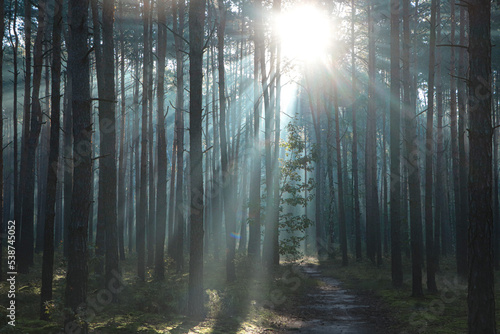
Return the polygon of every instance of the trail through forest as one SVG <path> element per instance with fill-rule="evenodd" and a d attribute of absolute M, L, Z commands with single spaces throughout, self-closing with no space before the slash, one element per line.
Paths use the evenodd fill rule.
<path fill-rule="evenodd" d="M 375 316 L 378 312 L 373 304 L 368 302 L 368 300 L 354 294 L 350 291 L 345 289 L 342 282 L 334 278 L 323 275 L 318 265 L 308 264 L 302 267 L 303 272 L 311 277 L 320 281 L 318 288 L 308 293 L 299 307 L 297 314 L 298 320 L 292 324 L 286 333 L 312 333 L 316 334 L 327 333 L 332 334 L 336 333 L 359 334 L 378 333 L 377 327 L 374 321 Z"/>

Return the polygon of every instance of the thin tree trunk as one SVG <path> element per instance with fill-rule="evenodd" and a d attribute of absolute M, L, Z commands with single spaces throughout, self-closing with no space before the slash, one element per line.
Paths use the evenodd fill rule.
<path fill-rule="evenodd" d="M 228 282 L 233 282 L 236 278 L 234 261 L 235 253 L 235 239 L 231 236 L 234 231 L 234 220 L 232 216 L 233 207 L 234 203 L 230 203 L 230 199 L 232 195 L 230 187 L 224 187 L 225 184 L 229 185 L 233 182 L 230 174 L 229 167 L 227 147 L 228 147 L 226 133 L 226 111 L 225 80 L 224 53 L 224 39 L 226 19 L 226 11 L 222 0 L 218 0 L 219 12 L 219 22 L 217 32 L 218 52 L 219 95 L 220 119 L 219 125 L 221 154 L 221 165 L 223 181 L 220 189 L 223 195 L 224 203 L 224 212 L 226 233 L 226 278 Z"/>
<path fill-rule="evenodd" d="M 120 260 L 125 260 L 124 231 L 127 208 L 126 205 L 126 179 L 125 170 L 126 170 L 125 147 L 126 119 L 126 113 L 125 76 L 125 52 L 124 29 L 123 25 L 124 17 L 123 0 L 119 1 L 120 17 L 119 21 L 120 39 L 120 53 L 121 57 L 120 66 L 120 90 L 121 122 L 119 162 L 118 189 L 118 204 L 117 208 L 118 212 L 117 224 L 118 234 L 118 245 Z"/>
<path fill-rule="evenodd" d="M 189 120 L 190 130 L 190 159 L 189 163 L 190 169 L 190 244 L 188 314 L 193 317 L 200 317 L 204 314 L 203 299 L 204 294 L 203 285 L 203 224 L 204 196 L 202 161 L 202 98 L 204 27 L 205 15 L 205 0 L 191 0 L 189 7 L 189 27 L 190 89 L 190 116 Z"/>
<path fill-rule="evenodd" d="M 436 153 L 435 194 L 435 211 L 434 234 L 434 244 L 435 270 L 437 271 L 439 267 L 440 245 L 441 226 L 443 222 L 442 218 L 444 209 L 443 202 L 444 195 L 443 192 L 443 174 L 444 170 L 443 157 L 444 153 L 443 124 L 443 91 L 441 73 L 441 48 L 438 48 L 436 52 L 436 98 L 437 120 L 437 140 Z M 436 29 L 436 40 L 440 45 L 441 41 L 441 14 L 440 5 L 438 5 L 436 9 L 437 22 L 438 22 Z"/>
<path fill-rule="evenodd" d="M 3 126 L 4 124 L 3 119 L 4 115 L 3 110 L 3 69 L 2 71 L 3 63 L 3 45 L 0 51 L 0 118 L 0 148 L 3 148 L 0 152 L 0 231 L 3 231 L 4 205 L 4 180 L 3 182 L 4 173 L 3 166 L 4 168 L 3 147 Z M 2 18 L 2 22 L 0 22 L 0 33 L 3 41 L 5 26 L 5 22 Z M 0 0 L 0 17 L 4 18 L 4 0 Z M 0 264 L 0 279 L 3 279 L 3 273 L 2 264 Z M 2 258 L 2 243 L 2 238 L 0 238 L 0 258 Z"/>
<path fill-rule="evenodd" d="M 158 4 L 158 75 L 157 98 L 158 113 L 157 116 L 158 156 L 158 186 L 157 205 L 156 238 L 155 276 L 157 280 L 164 280 L 165 275 L 164 256 L 164 250 L 166 227 L 166 216 L 167 200 L 166 196 L 167 176 L 167 166 L 165 124 L 164 124 L 166 116 L 164 112 L 164 84 L 167 41 L 167 21 L 166 17 L 167 13 L 165 2 L 161 1 Z"/>
<path fill-rule="evenodd" d="M 258 75 L 260 53 L 255 49 L 254 58 L 253 103 L 253 120 L 254 126 L 253 141 L 254 145 L 253 150 L 254 155 L 251 176 L 249 200 L 249 231 L 248 254 L 255 262 L 259 262 L 260 258 L 261 239 L 260 218 L 260 195 L 261 173 L 261 158 L 259 141 L 260 131 L 260 114 L 261 114 L 259 98 Z M 258 17 L 261 6 L 261 0 L 254 0 L 255 13 L 254 20 L 254 44 L 256 49 L 260 47 L 257 35 L 260 20 Z"/>
<path fill-rule="evenodd" d="M 456 92 L 457 88 L 455 70 L 456 65 L 455 60 L 455 47 L 453 47 L 455 40 L 455 29 L 456 25 L 455 14 L 455 0 L 450 0 L 450 9 L 451 15 L 450 19 L 451 23 L 450 38 L 450 43 L 452 46 L 450 49 L 450 125 L 451 139 L 452 165 L 453 185 L 454 199 L 455 227 L 457 247 L 459 244 L 459 241 L 463 239 L 460 228 L 461 224 L 463 208 L 461 207 L 460 192 L 460 181 L 459 160 L 457 124 L 457 99 Z M 460 257 L 461 252 L 459 248 L 457 248 L 456 257 L 457 269 L 459 268 L 462 261 Z"/>
<path fill-rule="evenodd" d="M 422 252 L 421 246 L 422 240 L 422 220 L 421 216 L 422 212 L 421 201 L 420 173 L 419 168 L 419 154 L 416 129 L 417 127 L 415 115 L 411 106 L 411 93 L 414 88 L 411 83 L 410 68 L 410 15 L 409 10 L 410 4 L 410 0 L 403 0 L 403 50 L 402 54 L 403 68 L 402 75 L 404 91 L 403 104 L 403 111 L 405 126 L 405 158 L 407 163 L 408 173 L 408 182 L 410 206 L 410 220 L 412 277 L 412 297 L 419 297 L 423 295 L 422 284 L 422 260 L 421 256 Z"/>
<path fill-rule="evenodd" d="M 116 136 L 115 113 L 115 77 L 113 27 L 114 21 L 114 9 L 115 5 L 114 0 L 103 0 L 102 42 L 103 79 L 104 87 L 102 93 L 99 98 L 99 120 L 100 140 L 99 183 L 100 187 L 99 192 L 99 197 L 103 196 L 99 206 L 103 205 L 103 217 L 105 224 L 105 282 L 109 282 L 113 277 L 113 272 L 117 272 L 119 259 L 118 254 L 118 249 L 116 193 L 117 190 L 116 185 L 117 180 L 116 169 Z"/>
<path fill-rule="evenodd" d="M 42 43 L 45 35 L 45 19 L 46 1 L 42 0 L 39 4 L 37 34 L 34 45 L 33 58 L 34 67 L 33 71 L 33 75 L 32 112 L 30 123 L 30 129 L 26 133 L 27 137 L 25 151 L 27 156 L 24 162 L 25 166 L 22 168 L 21 177 L 24 181 L 24 186 L 22 189 L 23 200 L 21 239 L 21 246 L 19 260 L 19 271 L 26 274 L 34 261 L 34 210 L 35 176 L 35 157 L 41 129 L 42 115 L 40 100 L 40 86 L 42 77 L 43 61 L 43 47 Z"/>
<path fill-rule="evenodd" d="M 335 123 L 336 131 L 336 143 L 337 175 L 338 189 L 339 199 L 338 203 L 339 209 L 339 223 L 340 241 L 340 245 L 342 256 L 342 266 L 348 266 L 347 241 L 347 233 L 345 212 L 344 199 L 343 173 L 342 169 L 341 148 L 340 125 L 339 114 L 338 95 L 337 82 L 333 81 L 334 97 L 334 102 L 336 125 Z"/>
<path fill-rule="evenodd" d="M 148 126 L 147 121 L 148 105 L 147 90 L 149 60 L 149 53 L 145 51 L 144 54 L 143 64 L 142 115 L 141 145 L 140 168 L 140 184 L 139 207 L 136 236 L 136 244 L 138 256 L 138 275 L 140 280 L 145 281 L 145 276 L 146 262 L 145 234 L 147 218 L 147 206 L 148 202 L 147 191 L 147 138 Z M 149 29 L 148 16 L 150 5 L 150 0 L 144 0 L 143 13 L 143 32 L 144 50 L 148 50 L 149 50 Z"/>
<path fill-rule="evenodd" d="M 403 283 L 403 272 L 401 254 L 401 221 L 400 204 L 401 191 L 400 182 L 401 178 L 400 157 L 400 63 L 399 28 L 399 0 L 391 0 L 391 49 L 390 53 L 391 73 L 391 80 L 390 89 L 391 93 L 390 102 L 390 170 L 391 174 L 390 195 L 391 244 L 391 262 L 392 284 L 396 287 L 401 287 Z"/>
<path fill-rule="evenodd" d="M 355 236 L 355 248 L 356 260 L 359 261 L 362 259 L 361 232 L 359 193 L 358 161 L 357 119 L 357 110 L 356 97 L 357 93 L 356 88 L 357 87 L 356 82 L 355 40 L 355 31 L 354 26 L 356 11 L 355 0 L 351 0 L 351 38 L 352 42 L 351 49 L 351 69 L 352 91 L 353 100 L 352 105 L 352 125 L 353 129 L 352 156 L 352 168 L 354 203 L 354 214 Z"/>
<path fill-rule="evenodd" d="M 433 129 L 434 105 L 435 60 L 436 36 L 436 11 L 439 4 L 438 0 L 432 0 L 431 5 L 430 36 L 429 66 L 428 69 L 428 98 L 427 119 L 426 130 L 425 153 L 425 221 L 427 276 L 427 287 L 430 292 L 436 292 L 437 288 L 435 279 L 436 261 L 435 263 L 434 245 L 433 241 L 434 237 L 433 232 L 433 170 L 433 160 L 434 152 Z"/>
<path fill-rule="evenodd" d="M 50 145 L 48 164 L 47 185 L 47 205 L 45 215 L 43 254 L 42 273 L 41 299 L 40 306 L 40 318 L 48 321 L 49 317 L 45 303 L 52 300 L 53 267 L 54 261 L 54 231 L 55 209 L 57 186 L 57 180 L 59 168 L 59 138 L 60 116 L 60 105 L 61 91 L 60 87 L 61 75 L 61 42 L 62 20 L 62 0 L 56 0 L 55 5 L 52 32 L 52 67 L 51 80 L 52 78 L 51 102 Z"/>
<path fill-rule="evenodd" d="M 457 238 L 456 242 L 457 262 L 457 274 L 463 278 L 467 277 L 467 268 L 468 264 L 467 251 L 467 232 L 469 221 L 468 188 L 466 180 L 468 180 L 468 163 L 465 149 L 466 127 L 466 83 L 462 80 L 458 80 L 458 104 L 459 114 L 458 135 L 459 157 L 459 171 L 460 189 L 459 204 L 461 209 L 459 219 L 457 219 Z M 459 45 L 465 45 L 466 41 L 465 29 L 466 23 L 466 11 L 464 7 L 460 5 L 460 36 Z M 458 77 L 465 77 L 467 72 L 466 63 L 466 56 L 464 48 L 460 48 L 458 66 Z"/>
<path fill-rule="evenodd" d="M 369 3 L 368 8 L 368 25 L 369 47 L 368 66 L 369 82 L 368 95 L 369 99 L 367 121 L 365 159 L 365 174 L 366 196 L 366 229 L 367 257 L 373 262 L 375 262 L 375 256 L 377 252 L 376 240 L 375 236 L 380 226 L 379 217 L 379 211 L 377 177 L 376 133 L 375 80 L 375 47 L 374 22 L 372 13 L 373 5 Z"/>

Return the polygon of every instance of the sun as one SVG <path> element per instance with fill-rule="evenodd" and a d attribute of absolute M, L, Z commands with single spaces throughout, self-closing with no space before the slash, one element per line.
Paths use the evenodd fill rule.
<path fill-rule="evenodd" d="M 291 60 L 295 60 L 307 62 L 314 62 L 323 58 L 328 52 L 331 46 L 331 39 L 332 35 L 331 31 L 332 27 L 331 21 L 326 12 L 316 7 L 309 5 L 301 5 L 292 9 L 288 12 L 284 12 L 277 20 L 277 27 L 282 45 L 282 52 L 283 56 Z"/>

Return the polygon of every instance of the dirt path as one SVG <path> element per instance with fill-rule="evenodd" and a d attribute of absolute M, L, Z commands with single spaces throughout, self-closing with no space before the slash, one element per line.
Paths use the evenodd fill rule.
<path fill-rule="evenodd" d="M 377 314 L 376 310 L 371 310 L 374 306 L 366 304 L 363 299 L 344 289 L 340 281 L 330 277 L 326 277 L 322 275 L 317 265 L 306 265 L 302 269 L 307 275 L 322 282 L 319 288 L 307 294 L 297 311 L 298 320 L 291 323 L 285 333 L 303 333 L 320 334 L 324 333 L 333 334 L 339 333 L 346 334 L 373 334 L 379 332 L 370 314 Z"/>

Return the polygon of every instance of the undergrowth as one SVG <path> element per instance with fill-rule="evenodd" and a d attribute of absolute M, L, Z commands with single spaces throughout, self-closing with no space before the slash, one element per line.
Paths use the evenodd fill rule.
<path fill-rule="evenodd" d="M 238 256 L 236 260 L 237 281 L 226 283 L 224 261 L 215 261 L 209 256 L 205 261 L 204 281 L 206 318 L 202 321 L 194 321 L 185 316 L 187 309 L 187 293 L 188 273 L 176 273 L 173 263 L 167 263 L 167 272 L 164 282 L 154 281 L 152 268 L 147 271 L 145 282 L 141 282 L 136 275 L 137 262 L 135 257 L 129 255 L 125 261 L 120 262 L 121 273 L 118 291 L 115 295 L 116 303 L 112 302 L 101 278 L 93 273 L 93 264 L 88 265 L 91 272 L 88 285 L 87 314 L 90 332 L 99 333 L 256 333 L 268 328 L 280 327 L 286 320 L 286 309 L 297 302 L 297 298 L 315 282 L 302 276 L 294 266 L 287 264 L 281 265 L 271 273 L 263 273 L 260 265 L 253 264 L 246 256 Z M 0 333 L 63 333 L 64 307 L 65 269 L 67 265 L 61 255 L 57 252 L 55 261 L 54 290 L 54 299 L 47 304 L 50 317 L 50 321 L 39 320 L 41 277 L 41 255 L 35 255 L 35 264 L 28 275 L 17 275 L 16 312 L 16 327 L 8 326 L 6 317 L 7 293 L 8 287 L 5 281 L 0 283 Z"/>

